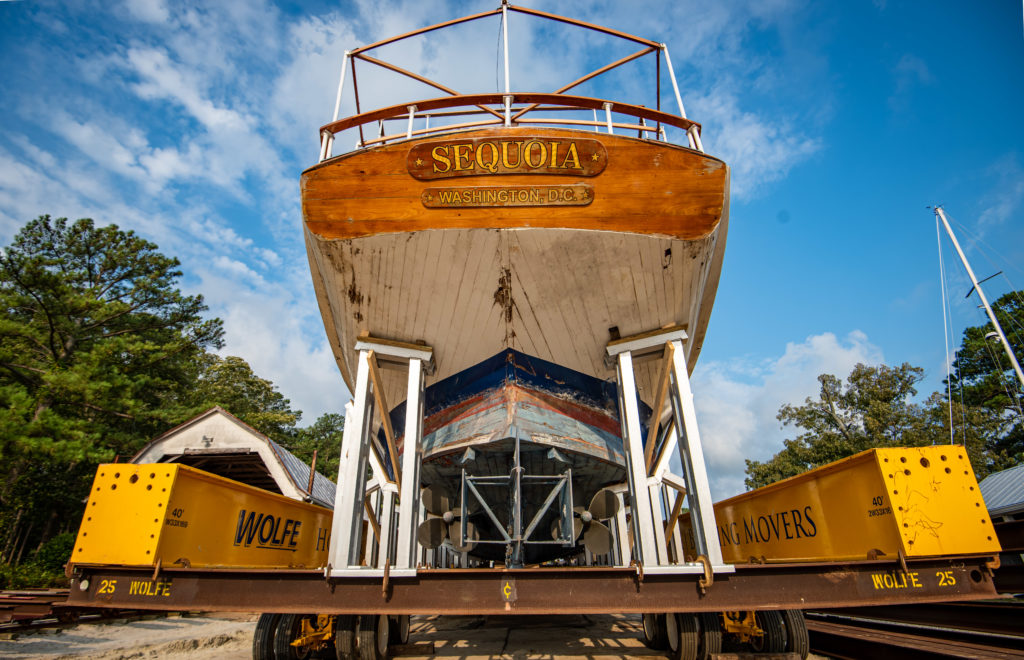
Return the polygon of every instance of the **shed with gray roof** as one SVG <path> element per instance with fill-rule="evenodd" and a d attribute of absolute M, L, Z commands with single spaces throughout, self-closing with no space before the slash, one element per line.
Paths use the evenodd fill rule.
<path fill-rule="evenodd" d="M 980 490 L 989 512 L 990 518 L 994 520 L 1001 518 L 1016 519 L 1024 517 L 1024 464 L 988 475 L 979 485 Z"/>
<path fill-rule="evenodd" d="M 168 431 L 150 442 L 131 459 L 131 463 L 180 463 L 298 500 L 305 500 L 324 507 L 333 508 L 335 496 L 335 483 L 317 471 L 314 477 L 311 492 L 307 492 L 311 468 L 300 459 L 276 442 L 218 406 L 211 409 Z"/>

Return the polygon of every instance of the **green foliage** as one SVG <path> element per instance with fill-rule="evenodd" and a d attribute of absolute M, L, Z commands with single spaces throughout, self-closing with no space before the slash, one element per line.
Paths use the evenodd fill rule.
<path fill-rule="evenodd" d="M 70 532 L 63 532 L 44 542 L 34 555 L 30 562 L 44 570 L 55 572 L 61 571 L 70 558 L 75 542 L 75 535 Z"/>
<path fill-rule="evenodd" d="M 990 321 L 984 325 L 967 328 L 964 332 L 961 345 L 957 352 L 953 373 L 949 382 L 955 407 L 960 406 L 986 417 L 985 464 L 981 466 L 987 471 L 996 471 L 1024 462 L 1024 391 L 999 340 L 988 336 L 995 331 Z M 1024 290 L 1005 294 L 991 305 L 1018 361 L 1024 354 Z M 954 415 L 954 427 L 958 433 L 970 435 L 976 431 L 967 421 Z"/>
<path fill-rule="evenodd" d="M 154 244 L 115 226 L 97 227 L 87 218 L 72 223 L 43 216 L 25 226 L 0 258 L 0 393 L 5 419 L 0 457 L 39 452 L 53 459 L 71 462 L 105 460 L 134 449 L 139 434 L 148 435 L 167 426 L 177 411 L 169 404 L 187 378 L 190 363 L 208 347 L 221 347 L 221 321 L 201 318 L 206 309 L 201 296 L 185 296 L 175 287 L 180 263 L 157 252 Z"/>
<path fill-rule="evenodd" d="M 783 425 L 794 425 L 803 431 L 795 439 L 785 440 L 783 450 L 764 463 L 747 459 L 747 488 L 757 488 L 874 447 L 915 446 L 930 444 L 934 432 L 922 407 L 909 401 L 916 393 L 915 385 L 923 378 L 923 370 L 905 363 L 898 367 L 856 365 L 844 384 L 839 378 L 829 374 L 819 375 L 820 391 L 817 399 L 808 398 L 802 406 L 783 405 L 776 417 Z"/>
<path fill-rule="evenodd" d="M 44 568 L 34 563 L 29 562 L 18 565 L 0 564 L 0 589 L 15 589 L 68 587 L 68 581 L 62 570 L 52 570 Z"/>
<path fill-rule="evenodd" d="M 178 291 L 179 261 L 160 254 L 154 244 L 112 225 L 98 228 L 89 218 L 73 222 L 43 216 L 27 224 L 0 255 L 0 467 L 4 478 L 0 485 L 0 552 L 8 563 L 28 556 L 57 533 L 74 523 L 96 463 L 133 454 L 144 442 L 183 419 L 182 399 L 194 378 L 195 364 L 207 349 L 222 346 L 222 322 L 201 317 L 207 309 L 201 296 L 187 296 Z"/>
<path fill-rule="evenodd" d="M 296 424 L 301 417 L 301 411 L 292 410 L 288 399 L 279 392 L 272 382 L 256 375 L 244 359 L 234 356 L 222 358 L 212 354 L 206 354 L 201 358 L 195 384 L 190 397 L 194 415 L 218 405 L 265 435 L 279 442 L 286 442 L 296 435 Z"/>
<path fill-rule="evenodd" d="M 334 413 L 326 413 L 319 418 L 309 427 L 298 429 L 295 439 L 290 443 L 289 448 L 295 455 L 308 464 L 311 463 L 314 450 L 317 451 L 316 470 L 336 482 L 338 473 L 340 458 L 340 450 L 344 427 L 344 416 Z"/>

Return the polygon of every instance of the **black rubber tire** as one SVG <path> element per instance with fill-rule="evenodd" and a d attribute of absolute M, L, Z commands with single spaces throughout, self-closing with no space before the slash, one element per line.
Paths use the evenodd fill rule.
<path fill-rule="evenodd" d="M 278 622 L 280 615 L 275 613 L 262 613 L 257 622 L 253 638 L 252 656 L 254 660 L 274 660 L 274 638 Z"/>
<path fill-rule="evenodd" d="M 354 660 L 356 657 L 357 635 L 356 631 L 357 625 L 357 617 L 354 615 L 337 615 L 334 622 L 335 638 L 335 651 L 337 660 Z"/>
<path fill-rule="evenodd" d="M 778 611 L 766 610 L 755 612 L 755 622 L 764 632 L 763 638 L 751 642 L 756 652 L 771 653 L 783 653 L 786 646 L 786 632 L 782 614 Z"/>
<path fill-rule="evenodd" d="M 399 615 L 390 617 L 389 628 L 389 641 L 391 645 L 403 645 L 408 644 L 410 633 L 410 615 Z"/>
<path fill-rule="evenodd" d="M 303 620 L 313 616 L 314 622 L 317 615 L 291 614 L 284 614 L 279 617 L 274 636 L 273 646 L 276 660 L 304 660 L 310 657 L 311 653 L 299 649 L 291 645 L 301 632 Z"/>
<path fill-rule="evenodd" d="M 721 617 L 718 613 L 708 612 L 702 612 L 697 615 L 698 621 L 700 628 L 700 635 L 698 651 L 696 656 L 698 660 L 708 660 L 711 656 L 722 652 L 723 634 Z"/>
<path fill-rule="evenodd" d="M 386 660 L 390 654 L 389 634 L 390 624 L 389 617 L 385 615 L 361 615 L 359 620 L 358 633 L 358 653 L 360 660 Z"/>
<path fill-rule="evenodd" d="M 679 643 L 678 660 L 697 660 L 700 648 L 700 631 L 698 621 L 698 616 L 694 613 L 681 613 L 676 616 L 678 624 L 679 638 Z"/>
<path fill-rule="evenodd" d="M 667 647 L 667 641 L 665 631 L 665 614 L 646 613 L 642 615 L 642 638 L 645 645 L 649 648 L 655 650 L 665 650 Z"/>
<path fill-rule="evenodd" d="M 807 630 L 806 623 L 802 610 L 786 610 L 782 612 L 786 633 L 786 651 L 798 654 L 802 660 L 805 660 L 809 654 L 809 635 Z"/>

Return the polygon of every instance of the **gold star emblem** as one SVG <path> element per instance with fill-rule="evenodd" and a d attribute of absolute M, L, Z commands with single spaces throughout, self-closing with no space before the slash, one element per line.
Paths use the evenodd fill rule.
<path fill-rule="evenodd" d="M 418 167 L 423 165 L 423 163 L 422 159 L 418 158 L 417 158 L 415 162 L 415 165 Z"/>
<path fill-rule="evenodd" d="M 599 160 L 599 156 L 597 153 L 593 153 L 591 157 L 592 161 L 597 161 Z"/>
<path fill-rule="evenodd" d="M 433 195 L 428 192 L 424 194 L 424 196 L 425 200 L 429 202 L 433 200 Z"/>

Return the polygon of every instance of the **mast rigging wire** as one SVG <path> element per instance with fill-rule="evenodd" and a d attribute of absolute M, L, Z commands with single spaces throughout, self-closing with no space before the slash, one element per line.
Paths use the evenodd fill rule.
<path fill-rule="evenodd" d="M 940 273 L 940 278 L 943 313 L 944 337 L 945 345 L 944 362 L 946 370 L 947 399 L 949 411 L 950 443 L 954 445 L 954 432 L 951 387 L 951 374 L 949 354 L 949 337 L 951 333 L 947 312 L 948 301 L 944 263 L 941 246 L 941 237 L 939 219 L 937 215 L 935 219 Z"/>

